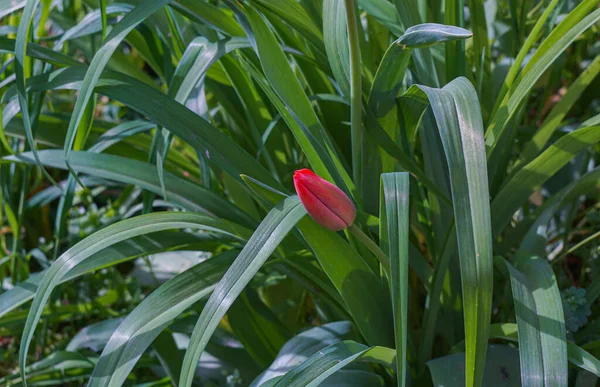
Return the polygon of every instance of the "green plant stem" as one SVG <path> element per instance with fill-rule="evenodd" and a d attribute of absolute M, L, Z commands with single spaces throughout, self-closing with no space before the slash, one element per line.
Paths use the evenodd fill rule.
<path fill-rule="evenodd" d="M 351 137 L 352 157 L 353 179 L 358 191 L 360 189 L 360 184 L 362 157 L 362 127 L 361 111 L 362 107 L 361 62 L 359 41 L 356 9 L 354 0 L 345 0 L 348 35 L 348 39 L 350 62 L 350 92 L 351 114 Z"/>
<path fill-rule="evenodd" d="M 561 262 L 568 255 L 577 250 L 584 245 L 600 237 L 600 231 L 598 231 L 578 243 L 574 246 L 569 249 L 565 252 L 559 257 L 553 261 L 552 260 L 552 264 L 555 264 Z"/>
<path fill-rule="evenodd" d="M 354 224 L 348 227 L 348 231 L 350 232 L 374 254 L 384 268 L 389 278 L 390 278 L 391 272 L 390 262 L 388 256 L 380 249 L 378 245 L 363 232 L 357 227 Z"/>

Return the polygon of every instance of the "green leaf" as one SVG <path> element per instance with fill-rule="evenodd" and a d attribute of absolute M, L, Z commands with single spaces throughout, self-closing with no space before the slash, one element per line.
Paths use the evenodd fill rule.
<path fill-rule="evenodd" d="M 32 122 L 32 117 L 30 117 L 30 101 L 27 96 L 26 87 L 26 80 L 31 70 L 31 63 L 26 61 L 27 48 L 31 36 L 34 13 L 41 0 L 30 0 L 26 2 L 19 24 L 15 45 L 15 60 L 16 64 L 15 69 L 16 79 L 17 97 L 21 113 L 27 141 L 30 148 L 36 164 L 40 167 L 44 175 L 53 185 L 58 185 L 42 165 L 39 159 L 36 145 L 34 140 Z"/>
<path fill-rule="evenodd" d="M 572 11 L 554 31 L 561 31 L 562 34 L 552 34 L 546 39 L 549 43 L 539 48 L 537 53 L 530 60 L 522 72 L 522 77 L 519 81 L 506 96 L 495 114 L 490 121 L 490 125 L 486 131 L 486 149 L 489 156 L 495 147 L 510 120 L 513 116 L 538 79 L 543 75 L 545 71 L 568 46 L 581 34 L 596 23 L 600 18 L 600 8 L 579 21 L 577 18 L 579 14 Z M 580 6 L 594 2 L 587 0 Z M 570 27 L 566 32 L 561 26 Z"/>
<path fill-rule="evenodd" d="M 25 7 L 26 1 L 27 0 L 0 0 L 0 19 L 7 15 L 24 7 Z"/>
<path fill-rule="evenodd" d="M 553 271 L 547 263 L 540 258 L 532 256 L 522 256 L 517 263 L 517 269 L 506 262 L 510 276 L 519 333 L 520 360 L 521 366 L 521 379 L 524 386 L 539 385 L 551 386 L 567 384 L 567 356 L 566 333 L 561 298 Z"/>
<path fill-rule="evenodd" d="M 190 0 L 178 0 L 177 2 L 173 2 L 170 6 L 179 12 L 192 20 L 203 24 L 207 24 L 213 28 L 230 36 L 242 36 L 244 31 L 227 10 L 213 5 L 207 2 Z"/>
<path fill-rule="evenodd" d="M 350 59 L 349 55 L 347 27 L 345 15 L 345 6 L 343 0 L 323 0 L 323 37 L 328 60 L 342 95 L 349 99 L 350 95 Z"/>
<path fill-rule="evenodd" d="M 526 144 L 519 161 L 519 164 L 528 163 L 538 155 L 544 147 L 555 131 L 563 121 L 567 114 L 600 71 L 600 56 L 597 56 L 594 60 L 569 87 L 567 91 L 545 119 L 530 141 Z M 583 125 L 587 127 L 592 125 Z"/>
<path fill-rule="evenodd" d="M 261 9 L 263 8 L 272 12 L 275 16 L 284 20 L 297 31 L 301 32 L 303 37 L 307 39 L 317 50 L 323 51 L 324 34 L 319 27 L 310 16 L 309 11 L 306 6 L 293 0 L 256 0 L 255 4 L 259 4 Z"/>
<path fill-rule="evenodd" d="M 95 54 L 86 72 L 80 87 L 68 128 L 64 144 L 65 160 L 67 167 L 71 170 L 70 163 L 70 156 L 78 128 L 85 112 L 85 109 L 89 102 L 96 86 L 111 56 L 128 34 L 133 29 L 147 18 L 172 1 L 170 0 L 145 0 L 135 8 L 126 14 L 121 21 L 114 26 L 102 45 Z"/>
<path fill-rule="evenodd" d="M 132 238 L 114 245 L 107 249 L 97 252 L 87 260 L 77 265 L 66 275 L 61 279 L 61 283 L 67 282 L 91 271 L 106 267 L 144 255 L 163 251 L 189 248 L 207 241 L 197 236 L 183 232 L 160 232 Z M 10 290 L 0 294 L 0 318 L 21 305 L 34 298 L 45 271 L 31 274 L 27 280 L 17 284 Z M 245 238 L 249 236 L 248 230 L 239 235 Z"/>
<path fill-rule="evenodd" d="M 473 34 L 469 31 L 459 27 L 433 23 L 425 23 L 408 27 L 405 32 L 395 43 L 404 47 L 413 49 L 427 47 L 444 42 L 462 40 L 470 38 Z"/>
<path fill-rule="evenodd" d="M 235 236 L 235 227 L 228 222 L 214 219 L 201 215 L 190 213 L 156 213 L 125 220 L 107 227 L 91 235 L 68 250 L 58 258 L 46 272 L 39 285 L 26 321 L 22 337 L 19 355 L 19 360 L 21 367 L 21 377 L 25 379 L 24 371 L 26 364 L 27 353 L 36 327 L 46 302 L 50 296 L 52 291 L 71 270 L 78 264 L 84 261 L 94 254 L 117 243 L 137 236 L 159 231 L 178 228 L 198 228 L 206 231 L 222 233 Z"/>
<path fill-rule="evenodd" d="M 105 346 L 114 332 L 122 321 L 122 318 L 106 319 L 89 325 L 78 331 L 76 335 L 70 340 L 66 348 L 67 351 L 75 352 L 75 351 L 86 348 L 99 353 Z"/>
<path fill-rule="evenodd" d="M 483 125 L 476 93 L 469 81 L 464 78 L 458 78 L 441 89 L 421 88 L 430 101 L 444 149 L 449 170 L 461 272 L 466 343 L 466 386 L 481 386 L 487 344 L 487 339 L 491 315 L 492 289 L 493 281 L 491 225 L 485 151 L 483 140 Z"/>
<path fill-rule="evenodd" d="M 209 159 L 236 178 L 242 173 L 254 176 L 276 187 L 281 187 L 280 183 L 263 167 L 241 147 L 205 120 L 181 104 L 174 101 L 155 89 L 141 82 L 126 75 L 105 70 L 101 77 L 95 91 L 126 104 L 147 117 L 157 124 L 168 129 L 196 149 L 204 149 L 209 155 Z M 52 73 L 30 78 L 32 91 L 67 88 L 78 90 L 86 72 L 85 68 L 69 68 Z M 3 98 L 11 98 L 8 90 Z"/>
<path fill-rule="evenodd" d="M 524 42 L 509 70 L 503 82 L 502 88 L 499 93 L 496 100 L 496 106 L 494 106 L 494 114 L 496 113 L 506 94 L 513 85 L 513 83 L 522 69 L 522 65 L 524 60 L 539 37 L 540 33 L 546 22 L 559 2 L 559 0 L 552 0 L 546 7 L 542 15 L 537 20 L 529 35 Z M 547 46 L 554 42 L 554 40 L 547 39 L 542 43 Z M 559 27 L 552 33 L 559 37 L 558 33 Z M 580 6 L 580 8 L 588 8 L 585 6 Z"/>
<path fill-rule="evenodd" d="M 353 332 L 351 323 L 346 321 L 340 321 L 325 324 L 320 326 L 309 329 L 295 336 L 286 342 L 279 352 L 276 358 L 270 366 L 252 382 L 251 387 L 264 385 L 264 383 L 284 374 L 307 359 L 308 357 L 330 345 L 351 337 Z"/>
<path fill-rule="evenodd" d="M 328 377 L 345 366 L 355 361 L 369 361 L 378 362 L 388 366 L 393 366 L 393 360 L 396 352 L 386 347 L 370 347 L 348 340 L 339 343 L 330 345 L 310 357 L 305 361 L 288 372 L 273 385 L 278 387 L 285 386 L 293 387 L 308 386 L 317 386 Z"/>
<path fill-rule="evenodd" d="M 315 136 L 300 120 L 297 116 L 295 116 L 277 95 L 275 91 L 251 64 L 242 59 L 241 61 L 246 70 L 252 75 L 254 79 L 269 98 L 280 114 L 292 132 L 296 140 L 299 144 L 314 171 L 322 177 L 331 176 L 331 180 L 340 183 L 340 187 L 344 190 L 344 176 L 347 176 L 344 170 L 338 169 L 338 165 L 333 157 L 321 141 L 319 136 Z M 348 195 L 353 192 L 347 191 Z"/>
<path fill-rule="evenodd" d="M 99 177 L 136 185 L 160 195 L 162 192 L 156 167 L 150 164 L 118 156 L 85 152 L 77 152 L 73 151 L 71 157 L 71 166 L 79 172 Z M 225 199 L 212 191 L 165 171 L 164 177 L 168 187 L 168 199 L 184 208 L 193 211 L 201 211 L 209 215 L 220 217 L 248 226 L 252 226 L 256 223 L 251 218 Z M 66 169 L 65 154 L 58 150 L 45 150 L 40 152 L 40 161 L 49 167 Z M 6 160 L 32 163 L 33 159 L 29 153 L 23 153 L 17 156 L 8 156 Z"/>
<path fill-rule="evenodd" d="M 258 227 L 237 258 L 225 274 L 206 304 L 195 326 L 185 355 L 180 378 L 180 385 L 189 387 L 192 383 L 198 361 L 208 342 L 217 327 L 218 323 L 244 288 L 283 239 L 296 224 L 301 219 L 306 215 L 306 211 L 296 196 L 287 198 L 271 210 L 267 216 Z"/>
<path fill-rule="evenodd" d="M 397 36 L 403 35 L 404 29 L 393 4 L 385 0 L 358 0 L 359 7 L 365 11 L 376 20 L 388 28 L 391 32 Z"/>
<path fill-rule="evenodd" d="M 597 125 L 576 130 L 564 136 L 549 147 L 545 151 L 515 174 L 500 190 L 492 202 L 493 226 L 494 235 L 498 235 L 510 221 L 515 212 L 531 194 L 572 159 L 587 148 L 600 141 L 600 131 Z"/>
<path fill-rule="evenodd" d="M 27 46 L 27 55 L 33 58 L 38 59 L 51 64 L 62 67 L 67 66 L 83 66 L 82 63 L 66 55 L 59 52 L 56 52 L 46 47 L 33 43 L 29 43 Z M 16 40 L 10 39 L 4 37 L 0 37 L 0 52 L 7 53 L 15 53 Z"/>
<path fill-rule="evenodd" d="M 407 173 L 387 173 L 381 175 L 380 244 L 383 251 L 387 253 L 391 263 L 391 278 L 392 300 L 394 316 L 394 327 L 395 337 L 398 386 L 405 386 L 409 371 L 407 360 L 408 324 L 408 295 L 409 231 L 409 177 Z"/>
<path fill-rule="evenodd" d="M 272 363 L 281 347 L 284 345 L 290 334 L 273 313 L 260 299 L 257 293 L 249 289 L 243 292 L 240 295 L 232 305 L 227 314 L 229 324 L 238 338 L 255 361 L 263 369 L 267 367 Z"/>
<path fill-rule="evenodd" d="M 336 174 L 341 176 L 341 181 L 335 180 L 339 186 L 346 187 L 349 192 L 353 193 L 353 184 L 338 158 L 327 134 L 324 130 L 304 90 L 299 82 L 273 33 L 268 27 L 263 16 L 258 13 L 250 4 L 243 7 L 251 28 L 246 29 L 246 34 L 254 40 L 255 50 L 259 56 L 264 73 L 277 95 L 292 114 L 309 132 L 327 151 L 336 169 L 328 169 L 316 158 L 311 159 L 315 173 L 328 180 L 333 181 Z"/>
<path fill-rule="evenodd" d="M 388 291 L 382 286 L 379 274 L 374 273 L 362 257 L 337 233 L 324 229 L 318 225 L 310 218 L 306 217 L 298 225 L 298 229 L 323 269 L 334 285 L 344 301 L 350 314 L 361 333 L 370 345 L 393 345 L 393 330 L 391 304 Z M 245 177 L 245 181 L 256 195 L 272 205 L 281 200 L 282 194 L 260 182 Z M 349 285 L 356 283 L 362 286 L 355 286 Z M 338 257 L 344 257 L 343 261 Z"/>
<path fill-rule="evenodd" d="M 508 387 L 519 386 L 519 364 L 517 360 L 517 352 L 514 348 L 504 345 L 489 345 L 488 352 L 483 378 L 483 385 L 487 387 Z M 427 363 L 429 369 L 435 386 L 454 387 L 461 387 L 465 385 L 465 357 L 464 353 L 450 355 L 432 360 Z"/>
<path fill-rule="evenodd" d="M 212 292 L 239 251 L 232 250 L 211 258 L 196 265 L 171 279 L 160 286 L 153 292 L 127 316 L 112 335 L 105 347 L 98 361 L 88 385 L 93 386 L 101 386 L 122 385 L 140 357 L 155 339 L 172 320 L 196 302 Z"/>

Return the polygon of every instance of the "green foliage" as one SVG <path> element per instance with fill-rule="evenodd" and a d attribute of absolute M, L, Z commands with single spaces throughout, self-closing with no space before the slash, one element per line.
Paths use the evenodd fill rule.
<path fill-rule="evenodd" d="M 0 0 L 0 385 L 279 386 L 334 385 L 387 386 L 594 386 L 600 377 L 600 280 L 600 130 L 598 24 L 600 17 L 597 1 L 321 0 L 173 0 L 100 1 Z M 293 172 L 308 167 L 343 190 L 356 205 L 356 223 L 342 232 L 326 231 L 310 218 L 294 191 Z"/>
<path fill-rule="evenodd" d="M 561 292 L 561 297 L 564 310 L 566 327 L 569 332 L 576 332 L 588 322 L 588 318 L 591 314 L 591 309 L 587 299 L 585 289 L 581 288 L 570 287 Z"/>

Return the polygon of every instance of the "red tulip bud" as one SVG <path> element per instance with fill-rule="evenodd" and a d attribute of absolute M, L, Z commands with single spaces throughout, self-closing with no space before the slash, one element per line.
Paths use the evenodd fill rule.
<path fill-rule="evenodd" d="M 293 179 L 295 188 L 300 200 L 311 217 L 320 225 L 335 232 L 346 228 L 354 222 L 356 211 L 353 203 L 343 191 L 334 185 L 320 177 L 307 168 L 295 171 Z"/>

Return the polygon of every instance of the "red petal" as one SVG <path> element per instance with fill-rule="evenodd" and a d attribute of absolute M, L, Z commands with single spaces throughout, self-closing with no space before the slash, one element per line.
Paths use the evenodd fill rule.
<path fill-rule="evenodd" d="M 308 169 L 303 169 L 295 172 L 294 177 L 294 183 L 299 197 L 310 215 L 322 226 L 336 231 L 346 228 L 354 222 L 355 214 L 355 208 L 353 203 L 343 191 L 334 185 L 318 176 Z"/>

